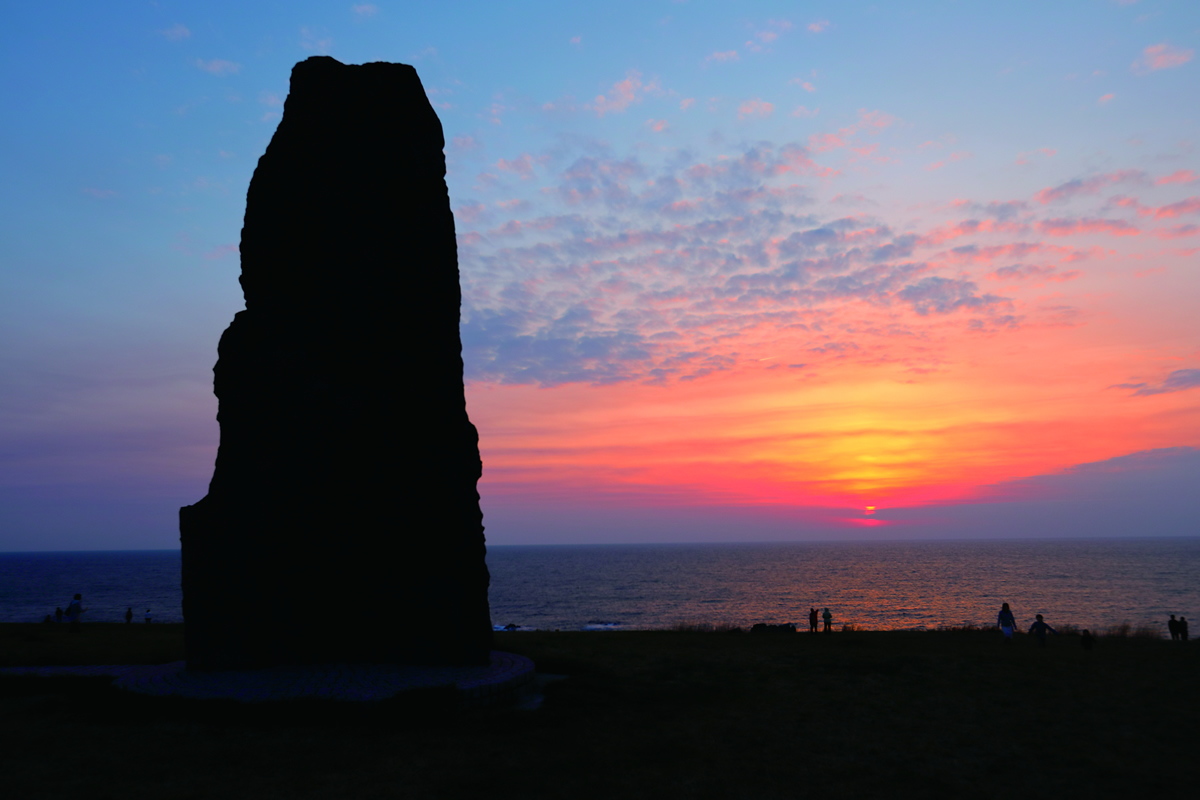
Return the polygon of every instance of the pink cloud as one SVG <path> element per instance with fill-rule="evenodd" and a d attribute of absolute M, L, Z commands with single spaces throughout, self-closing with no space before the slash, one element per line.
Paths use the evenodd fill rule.
<path fill-rule="evenodd" d="M 863 108 L 858 111 L 860 116 L 857 125 L 859 130 L 870 129 L 881 130 L 891 126 L 895 121 L 895 117 L 887 113 L 878 110 L 872 111 L 867 111 Z"/>
<path fill-rule="evenodd" d="M 466 152 L 482 148 L 482 144 L 472 136 L 468 135 L 466 136 L 457 136 L 452 139 L 452 145 L 455 149 Z"/>
<path fill-rule="evenodd" d="M 482 216 L 486 212 L 487 208 L 483 203 L 461 206 L 454 210 L 454 215 L 456 220 L 470 224 L 477 222 Z"/>
<path fill-rule="evenodd" d="M 739 107 L 738 116 L 741 119 L 752 116 L 764 117 L 769 116 L 773 113 L 774 106 L 770 103 L 757 98 L 745 102 Z"/>
<path fill-rule="evenodd" d="M 1003 267 L 985 276 L 987 279 L 1004 281 L 1005 280 L 1022 280 L 1031 278 L 1046 282 L 1065 282 L 1079 277 L 1083 274 L 1077 270 L 1070 270 L 1059 273 L 1055 266 L 1025 265 L 1013 265 L 1007 267 Z"/>
<path fill-rule="evenodd" d="M 534 173 L 533 169 L 535 161 L 540 161 L 545 159 L 535 159 L 528 154 L 523 154 L 514 160 L 499 159 L 496 164 L 497 169 L 518 174 L 522 180 L 532 178 Z"/>
<path fill-rule="evenodd" d="M 1021 233 L 1028 229 L 1023 223 L 1001 222 L 990 220 L 963 220 L 958 222 L 936 228 L 920 238 L 918 244 L 924 246 L 938 246 L 944 243 L 964 236 L 988 233 Z M 1009 255 L 1010 251 L 1003 251 L 1005 255 Z"/>
<path fill-rule="evenodd" d="M 686 98 L 680 102 L 680 110 L 686 110 L 692 106 L 695 102 L 694 98 Z"/>
<path fill-rule="evenodd" d="M 643 90 L 640 73 L 635 70 L 630 70 L 625 79 L 614 84 L 606 95 L 598 95 L 593 102 L 592 109 L 602 118 L 606 113 L 623 112 L 632 104 L 639 101 L 638 92 Z"/>
<path fill-rule="evenodd" d="M 220 260 L 238 253 L 240 249 L 238 244 L 226 244 L 220 245 L 204 254 L 203 257 L 207 260 Z"/>
<path fill-rule="evenodd" d="M 661 132 L 668 129 L 669 125 L 665 119 L 659 120 L 649 119 L 651 120 L 647 120 L 646 124 L 653 132 Z"/>
<path fill-rule="evenodd" d="M 806 26 L 810 32 L 821 33 L 829 27 L 830 23 L 828 20 L 822 20 L 820 21 L 816 21 L 811 23 Z"/>
<path fill-rule="evenodd" d="M 1058 152 L 1054 149 L 1048 148 L 1041 148 L 1036 151 L 1030 151 L 1019 153 L 1015 162 L 1017 165 L 1025 165 L 1031 163 L 1030 159 L 1028 157 L 1035 153 L 1040 153 L 1047 158 L 1053 157 Z"/>
<path fill-rule="evenodd" d="M 728 51 L 718 52 L 713 53 L 705 59 L 706 61 L 729 62 L 738 61 L 739 57 L 737 51 L 733 50 Z"/>
<path fill-rule="evenodd" d="M 1159 70 L 1179 67 L 1191 60 L 1194 54 L 1193 50 L 1174 47 L 1165 43 L 1161 43 L 1145 48 L 1140 58 L 1131 64 L 1131 69 L 1135 74 L 1144 75 Z"/>
<path fill-rule="evenodd" d="M 1155 235 L 1161 238 L 1168 239 L 1182 238 L 1195 235 L 1200 232 L 1200 226 L 1193 224 L 1171 226 L 1170 228 L 1155 231 Z"/>
<path fill-rule="evenodd" d="M 220 59 L 216 59 L 206 62 L 198 58 L 194 63 L 196 67 L 211 74 L 218 76 L 224 76 L 237 73 L 240 69 L 240 64 Z"/>
<path fill-rule="evenodd" d="M 1140 229 L 1126 222 L 1119 220 L 1087 218 L 1081 219 L 1067 219 L 1057 218 L 1038 222 L 1035 226 L 1038 230 L 1048 235 L 1057 236 L 1068 236 L 1083 233 L 1106 233 L 1116 236 L 1131 236 L 1141 234 Z"/>
<path fill-rule="evenodd" d="M 569 42 L 572 44 L 577 45 L 581 44 L 582 38 L 581 36 L 575 36 L 570 38 Z"/>
<path fill-rule="evenodd" d="M 835 134 L 831 133 L 815 134 L 811 135 L 809 139 L 809 147 L 817 152 L 822 152 L 848 146 L 849 133 L 853 129 L 843 129 Z"/>
<path fill-rule="evenodd" d="M 358 4 L 350 6 L 353 12 L 360 17 L 371 17 L 378 13 L 379 9 L 378 7 L 372 4 Z"/>
<path fill-rule="evenodd" d="M 927 171 L 933 171 L 944 167 L 947 163 L 951 163 L 968 159 L 974 156 L 972 153 L 964 151 L 962 152 L 955 152 L 950 155 L 948 159 L 932 163 L 923 168 Z"/>
<path fill-rule="evenodd" d="M 1160 178 L 1155 181 L 1155 185 L 1182 184 L 1192 183 L 1200 180 L 1200 176 L 1191 170 L 1181 169 L 1169 175 Z"/>
<path fill-rule="evenodd" d="M 1054 187 L 1048 187 L 1039 191 L 1034 195 L 1034 199 L 1043 205 L 1052 202 L 1068 199 L 1075 196 L 1097 194 L 1101 189 L 1114 184 L 1128 182 L 1143 182 L 1147 179 L 1145 173 L 1140 170 L 1123 170 L 1086 179 L 1075 179 Z"/>
<path fill-rule="evenodd" d="M 1114 99 L 1115 95 L 1111 92 L 1100 97 L 1097 102 L 1101 105 L 1107 104 L 1109 102 Z"/>
<path fill-rule="evenodd" d="M 1184 214 L 1188 214 L 1200 212 L 1200 196 L 1193 196 L 1181 201 L 1161 207 L 1153 209 L 1145 209 L 1142 213 L 1143 217 L 1152 215 L 1156 219 L 1165 219 L 1177 217 Z"/>
<path fill-rule="evenodd" d="M 791 112 L 790 116 L 798 118 L 813 117 L 819 114 L 819 108 L 811 110 L 802 105 Z"/>

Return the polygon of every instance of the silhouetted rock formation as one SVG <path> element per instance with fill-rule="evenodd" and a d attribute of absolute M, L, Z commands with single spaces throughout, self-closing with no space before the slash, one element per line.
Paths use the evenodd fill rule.
<path fill-rule="evenodd" d="M 246 305 L 220 339 L 215 376 L 222 439 L 208 496 L 180 511 L 188 668 L 205 670 L 320 662 L 486 663 L 491 637 L 482 517 L 475 485 L 481 473 L 477 431 L 466 416 L 459 326 L 460 295 L 454 225 L 446 188 L 443 131 L 413 67 L 399 64 L 344 65 L 325 56 L 296 64 L 282 121 L 251 179 L 241 243 L 242 283 Z"/>

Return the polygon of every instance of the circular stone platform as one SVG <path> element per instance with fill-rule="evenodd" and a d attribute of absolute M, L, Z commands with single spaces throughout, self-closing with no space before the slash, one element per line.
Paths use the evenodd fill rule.
<path fill-rule="evenodd" d="M 117 665 L 108 666 L 0 668 L 0 675 L 71 676 L 113 676 L 116 688 L 149 695 L 184 697 L 198 699 L 232 699 L 243 702 L 259 702 L 311 698 L 362 702 L 388 699 L 409 690 L 453 686 L 461 692 L 465 705 L 486 705 L 516 697 L 518 689 L 534 680 L 534 663 L 523 656 L 492 650 L 488 666 L 448 667 L 423 667 L 388 664 L 336 664 L 209 672 L 190 672 L 183 661 L 149 666 Z"/>

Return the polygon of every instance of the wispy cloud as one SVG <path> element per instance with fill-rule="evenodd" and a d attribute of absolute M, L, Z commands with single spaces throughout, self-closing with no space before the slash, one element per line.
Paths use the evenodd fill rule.
<path fill-rule="evenodd" d="M 738 114 L 739 119 L 743 119 L 749 117 L 763 117 L 770 116 L 773 112 L 774 108 L 773 104 L 757 98 L 742 103 L 739 107 Z"/>
<path fill-rule="evenodd" d="M 356 4 L 351 6 L 351 9 L 354 14 L 361 18 L 367 18 L 375 16 L 379 12 L 379 8 L 372 4 Z"/>
<path fill-rule="evenodd" d="M 627 74 L 625 79 L 614 84 L 610 90 L 604 94 L 596 96 L 590 107 L 598 116 L 602 117 L 606 114 L 624 112 L 630 105 L 640 102 L 646 92 L 656 89 L 657 85 L 653 82 L 644 86 L 641 79 L 641 73 L 635 70 L 630 70 Z"/>
<path fill-rule="evenodd" d="M 1194 171 L 1187 169 L 1180 169 L 1169 175 L 1161 177 L 1154 181 L 1155 185 L 1186 184 L 1196 182 L 1200 177 Z"/>
<path fill-rule="evenodd" d="M 187 27 L 180 23 L 178 23 L 167 29 L 158 31 L 158 34 L 171 41 L 181 41 L 190 38 L 191 32 Z"/>
<path fill-rule="evenodd" d="M 1082 195 L 1093 195 L 1110 186 L 1123 183 L 1146 183 L 1149 177 L 1142 170 L 1121 170 L 1116 172 L 1068 181 L 1057 186 L 1043 189 L 1034 195 L 1034 199 L 1041 204 L 1063 201 Z"/>
<path fill-rule="evenodd" d="M 240 69 L 241 65 L 237 63 L 221 59 L 215 59 L 208 61 L 197 59 L 194 63 L 197 68 L 216 76 L 225 76 L 237 73 Z"/>
<path fill-rule="evenodd" d="M 1109 93 L 1098 98 L 1097 102 L 1099 105 L 1103 105 L 1107 104 L 1115 98 L 1115 94 Z"/>
<path fill-rule="evenodd" d="M 1122 220 L 1089 218 L 1073 219 L 1056 218 L 1037 222 L 1034 227 L 1041 232 L 1053 236 L 1069 236 L 1084 233 L 1104 233 L 1116 236 L 1135 236 L 1141 233 L 1140 229 Z"/>
<path fill-rule="evenodd" d="M 327 34 L 320 30 L 306 26 L 300 28 L 300 48 L 311 51 L 321 55 L 325 55 L 329 53 L 333 45 L 333 39 Z"/>
<path fill-rule="evenodd" d="M 727 62 L 735 62 L 739 60 L 738 52 L 735 50 L 714 52 L 705 59 L 706 61 Z"/>
<path fill-rule="evenodd" d="M 1131 69 L 1135 74 L 1142 75 L 1165 69 L 1177 68 L 1190 61 L 1194 55 L 1194 50 L 1179 48 L 1163 43 L 1146 47 L 1140 58 L 1131 63 Z"/>
<path fill-rule="evenodd" d="M 821 20 L 809 23 L 806 27 L 810 32 L 816 33 L 820 33 L 826 30 L 830 26 L 830 22 L 827 20 Z"/>
<path fill-rule="evenodd" d="M 1183 369 L 1172 371 L 1160 384 L 1152 384 L 1144 382 L 1116 384 L 1112 388 L 1135 389 L 1132 396 L 1149 396 L 1188 390 L 1200 387 L 1200 369 Z"/>

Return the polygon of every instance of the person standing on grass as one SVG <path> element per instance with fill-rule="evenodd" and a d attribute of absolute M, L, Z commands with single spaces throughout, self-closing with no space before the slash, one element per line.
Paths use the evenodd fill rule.
<path fill-rule="evenodd" d="M 1178 622 L 1178 626 L 1179 636 L 1181 641 L 1188 641 L 1188 625 L 1185 617 L 1181 616 Z"/>
<path fill-rule="evenodd" d="M 152 621 L 151 609 L 147 608 L 145 613 L 144 620 L 145 624 L 150 624 Z"/>
<path fill-rule="evenodd" d="M 814 607 L 810 607 L 809 618 L 810 633 L 818 633 L 818 612 Z"/>
<path fill-rule="evenodd" d="M 827 606 L 822 613 L 822 617 L 824 624 L 824 633 L 828 633 L 832 632 L 832 615 L 829 608 Z"/>
<path fill-rule="evenodd" d="M 1029 632 L 1037 637 L 1039 646 L 1045 647 L 1047 632 L 1057 635 L 1057 631 L 1044 621 L 1043 615 L 1037 613 L 1036 620 L 1031 627 Z"/>
<path fill-rule="evenodd" d="M 65 614 L 70 624 L 70 628 L 72 632 L 79 632 L 80 616 L 87 610 L 82 607 L 81 594 L 77 593 L 69 604 Z"/>
<path fill-rule="evenodd" d="M 1179 635 L 1178 622 L 1174 614 L 1171 614 L 1167 624 L 1170 637 L 1172 641 L 1179 641 Z"/>
<path fill-rule="evenodd" d="M 125 614 L 125 620 L 126 624 L 130 624 L 132 622 L 134 615 L 130 606 Z"/>
<path fill-rule="evenodd" d="M 998 616 L 998 626 L 1005 638 L 1006 643 L 1011 643 L 1015 628 L 1015 618 L 1013 613 L 1010 608 L 1009 603 L 1004 602 Z"/>
<path fill-rule="evenodd" d="M 56 607 L 54 616 L 55 618 L 55 622 L 62 623 L 64 616 L 64 610 L 60 607 Z"/>

